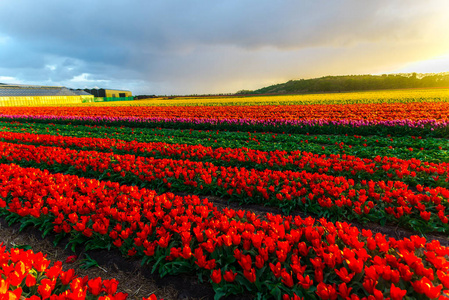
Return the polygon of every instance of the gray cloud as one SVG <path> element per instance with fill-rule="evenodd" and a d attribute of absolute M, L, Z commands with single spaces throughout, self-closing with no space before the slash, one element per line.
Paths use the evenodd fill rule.
<path fill-rule="evenodd" d="M 100 0 L 96 1 L 22 0 L 1 0 L 0 8 L 0 76 L 11 76 L 23 82 L 60 84 L 75 87 L 98 85 L 114 88 L 133 88 L 135 93 L 164 94 L 231 92 L 241 89 L 250 89 L 290 79 L 339 74 L 386 72 L 412 61 L 426 59 L 448 50 L 449 44 L 440 42 L 449 36 L 449 24 L 446 20 L 448 5 L 445 0 L 423 1 L 387 1 L 342 0 L 338 1 L 249 0 L 209 1 L 202 0 L 186 1 Z"/>

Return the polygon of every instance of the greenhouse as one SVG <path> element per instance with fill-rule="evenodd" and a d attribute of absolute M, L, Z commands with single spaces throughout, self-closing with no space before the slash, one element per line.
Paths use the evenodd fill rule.
<path fill-rule="evenodd" d="M 65 87 L 57 86 L 42 86 L 34 85 L 8 84 L 0 83 L 0 106 L 33 106 L 50 105 L 73 104 L 85 102 L 93 98 L 94 96 L 82 90 L 73 90 Z"/>

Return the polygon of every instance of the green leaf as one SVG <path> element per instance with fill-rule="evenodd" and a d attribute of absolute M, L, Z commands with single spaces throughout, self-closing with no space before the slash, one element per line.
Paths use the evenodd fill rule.
<path fill-rule="evenodd" d="M 66 235 L 66 233 L 64 232 L 62 232 L 56 235 L 54 240 L 53 241 L 53 245 L 56 247 L 59 243 Z"/>
<path fill-rule="evenodd" d="M 28 245 L 13 245 L 13 248 L 19 249 L 28 250 L 32 249 L 32 246 Z"/>
<path fill-rule="evenodd" d="M 75 252 L 78 245 L 83 245 L 87 239 L 82 233 L 78 232 L 76 234 L 75 232 L 75 237 L 68 242 L 65 248 L 66 250 L 70 245 L 71 247 L 72 252 Z"/>
<path fill-rule="evenodd" d="M 85 244 L 85 249 L 86 251 L 93 250 L 102 249 L 106 249 L 110 250 L 112 243 L 110 239 L 107 238 L 109 237 L 104 236 L 100 236 L 98 237 L 93 239 L 89 239 Z"/>
<path fill-rule="evenodd" d="M 160 256 L 157 260 L 153 267 L 151 272 L 154 273 L 156 270 L 158 266 L 163 260 L 165 257 L 166 256 Z"/>
<path fill-rule="evenodd" d="M 214 300 L 218 300 L 224 296 L 226 296 L 227 293 L 225 289 L 221 288 L 217 289 L 215 289 L 215 291 Z"/>
<path fill-rule="evenodd" d="M 277 286 L 273 288 L 270 292 L 270 294 L 274 296 L 277 299 L 281 299 L 282 295 L 282 293 L 280 289 L 279 290 L 279 286 L 278 288 Z"/>
<path fill-rule="evenodd" d="M 15 223 L 19 221 L 21 218 L 20 216 L 14 213 L 11 214 L 5 217 L 5 221 L 7 222 L 9 226 L 11 226 Z"/>
<path fill-rule="evenodd" d="M 33 219 L 25 219 L 27 220 L 23 220 L 22 219 L 21 224 L 19 228 L 19 232 L 20 232 L 26 228 L 27 226 L 34 225 L 35 223 Z"/>
<path fill-rule="evenodd" d="M 53 229 L 53 227 L 49 227 L 46 229 L 45 230 L 42 235 L 42 239 L 43 238 L 49 234 Z"/>
<path fill-rule="evenodd" d="M 83 269 L 87 269 L 93 267 L 97 267 L 99 266 L 97 261 L 93 259 L 86 253 L 85 252 L 86 259 L 81 260 L 80 268 Z"/>
<path fill-rule="evenodd" d="M 142 259 L 141 264 L 141 266 L 146 265 L 144 264 L 149 264 L 153 258 L 154 257 L 145 255 Z"/>

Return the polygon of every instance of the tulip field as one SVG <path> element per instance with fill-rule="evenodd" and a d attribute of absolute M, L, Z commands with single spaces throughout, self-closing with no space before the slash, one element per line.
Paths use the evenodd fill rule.
<path fill-rule="evenodd" d="M 2 278 L 2 282 L 0 288 L 2 299 L 24 299 L 26 294 L 40 295 L 35 299 L 47 299 L 51 297 L 54 299 L 82 299 L 98 297 L 101 293 L 106 299 L 126 299 L 127 295 L 121 292 L 117 292 L 118 283 L 115 279 L 107 280 L 102 280 L 100 277 L 93 279 L 77 277 L 73 269 L 63 271 L 60 261 L 55 262 L 50 266 L 51 261 L 47 259 L 40 253 L 35 253 L 31 250 L 14 249 L 10 251 L 6 251 L 5 247 L 0 247 L 0 258 L 2 262 L 2 267 L 0 271 Z M 152 295 L 147 300 L 157 300 L 156 296 Z"/>
<path fill-rule="evenodd" d="M 21 229 L 30 226 L 54 237 L 55 244 L 66 239 L 68 249 L 103 250 L 118 249 L 125 260 L 131 257 L 159 276 L 193 274 L 203 283 L 213 288 L 216 299 L 243 295 L 253 299 L 393 299 L 444 299 L 449 297 L 449 217 L 449 106 L 446 89 L 426 100 L 408 101 L 385 96 L 388 101 L 347 101 L 341 104 L 315 100 L 314 104 L 289 103 L 273 104 L 274 98 L 251 105 L 203 105 L 200 101 L 191 105 L 117 106 L 35 107 L 0 107 L 0 216 L 10 224 L 19 223 Z M 51 263 L 40 254 L 18 249 L 6 250 L 0 249 L 0 293 L 9 294 L 9 299 L 28 298 L 35 294 L 43 299 L 126 299 L 126 294 L 117 292 L 117 281 L 77 277 L 72 271 L 63 272 L 59 261 Z M 405 238 L 396 238 L 371 230 L 370 223 L 415 233 Z M 239 205 L 260 206 L 273 212 L 264 214 L 245 209 L 234 209 Z M 227 208 L 213 202 L 218 198 L 232 205 Z M 441 240 L 425 238 L 429 234 L 442 236 Z"/>

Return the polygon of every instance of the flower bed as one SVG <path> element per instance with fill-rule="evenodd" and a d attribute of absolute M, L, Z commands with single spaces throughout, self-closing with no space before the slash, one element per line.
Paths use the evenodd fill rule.
<path fill-rule="evenodd" d="M 62 262 L 58 261 L 52 262 L 47 259 L 40 253 L 35 253 L 31 250 L 13 249 L 7 251 L 5 246 L 0 243 L 0 296 L 4 299 L 94 299 L 104 300 L 109 299 L 124 300 L 129 296 L 125 293 L 117 292 L 118 283 L 116 279 L 104 280 L 99 277 L 92 279 L 76 276 L 73 268 L 63 272 L 62 266 Z M 142 300 L 157 300 L 155 294 Z"/>
<path fill-rule="evenodd" d="M 384 134 L 392 133 L 399 134 L 430 135 L 440 137 L 448 136 L 449 132 L 449 103 L 443 102 L 424 103 L 417 104 L 411 103 L 327 105 L 243 106 L 207 107 L 79 107 L 75 110 L 67 107 L 57 107 L 9 108 L 2 115 L 0 107 L 0 119 L 39 122 L 73 123 L 82 124 L 140 126 L 140 127 L 155 126 L 174 128 L 220 129 L 269 131 L 297 133 L 306 132 L 336 134 L 336 133 L 369 134 L 376 132 Z"/>
<path fill-rule="evenodd" d="M 245 148 L 215 148 L 196 145 L 157 143 L 128 142 L 121 140 L 101 138 L 79 138 L 68 136 L 64 136 L 22 133 L 0 132 L 0 140 L 22 144 L 58 146 L 73 149 L 80 149 L 112 152 L 122 154 L 136 154 L 140 156 L 159 158 L 186 159 L 193 161 L 211 162 L 219 166 L 230 166 L 252 168 L 259 170 L 271 169 L 278 170 L 304 170 L 308 172 L 315 172 L 359 180 L 380 180 L 386 178 L 390 180 L 399 180 L 408 184 L 449 187 L 449 162 L 437 163 L 422 161 L 414 158 L 406 160 L 395 157 L 383 157 L 377 156 L 372 159 L 364 159 L 354 156 L 343 154 L 320 155 L 303 151 L 284 151 L 280 150 L 270 151 L 262 151 Z"/>
<path fill-rule="evenodd" d="M 249 212 L 226 209 L 221 213 L 209 202 L 194 196 L 179 197 L 170 193 L 158 195 L 153 191 L 130 186 L 67 175 L 55 174 L 31 168 L 24 168 L 12 164 L 0 165 L 2 188 L 0 193 L 2 212 L 10 222 L 21 222 L 22 226 L 33 225 L 47 233 L 53 229 L 59 237 L 70 235 L 70 245 L 82 244 L 88 249 L 118 247 L 125 255 L 141 257 L 144 263 L 152 263 L 153 271 L 158 271 L 161 275 L 194 272 L 202 278 L 211 282 L 218 295 L 241 293 L 246 290 L 256 294 L 289 297 L 298 296 L 308 298 L 335 299 L 338 295 L 344 298 L 360 299 L 369 295 L 383 295 L 400 300 L 405 293 L 411 297 L 423 297 L 436 298 L 449 288 L 448 261 L 449 248 L 443 247 L 436 241 L 427 242 L 425 238 L 414 236 L 409 239 L 397 240 L 364 230 L 360 232 L 349 224 L 340 222 L 332 223 L 325 220 L 303 219 L 296 217 L 267 214 L 264 220 Z"/>
<path fill-rule="evenodd" d="M 20 229 L 30 226 L 40 229 L 44 235 L 53 234 L 56 242 L 67 237 L 69 248 L 81 247 L 86 250 L 118 248 L 124 256 L 139 260 L 160 275 L 187 273 L 196 275 L 213 286 L 217 297 L 247 293 L 262 299 L 422 299 L 446 297 L 449 289 L 449 250 L 438 242 L 415 236 L 396 240 L 368 230 L 360 231 L 340 219 L 393 224 L 420 232 L 448 232 L 449 168 L 448 102 L 423 102 L 418 105 L 409 103 L 330 105 L 290 105 L 206 107 L 35 108 L 0 110 L 0 211 L 9 223 L 20 222 Z M 286 215 L 257 215 L 243 210 L 219 209 L 196 195 L 212 195 L 239 202 L 280 207 Z M 293 209 L 328 219 L 301 218 L 288 215 Z"/>
<path fill-rule="evenodd" d="M 271 204 L 282 208 L 286 211 L 297 209 L 334 219 L 344 216 L 349 219 L 357 219 L 363 222 L 369 220 L 377 222 L 392 221 L 422 232 L 431 231 L 445 232 L 449 229 L 448 218 L 445 211 L 449 190 L 441 187 L 432 188 L 417 186 L 418 191 L 414 191 L 401 181 L 363 181 L 356 183 L 350 179 L 317 173 L 269 170 L 259 171 L 252 169 L 216 166 L 210 163 L 194 162 L 186 160 L 157 159 L 90 151 L 78 151 L 64 148 L 14 144 L 0 142 L 0 159 L 4 162 L 14 162 L 29 166 L 37 166 L 58 172 L 63 171 L 81 175 L 116 180 L 126 183 L 152 187 L 161 190 L 169 190 L 195 193 L 199 194 L 228 196 L 232 199 L 246 203 Z"/>
<path fill-rule="evenodd" d="M 339 122 L 350 120 L 366 120 L 370 122 L 408 120 L 408 121 L 429 120 L 448 121 L 449 109 L 449 102 L 423 102 L 418 104 L 414 103 L 382 103 L 360 104 L 336 104 L 292 105 L 216 106 L 169 106 L 165 107 L 157 106 L 143 106 L 135 107 L 131 106 L 119 107 L 76 107 L 76 109 L 69 107 L 28 107 L 24 108 L 16 107 L 1 108 L 0 113 L 5 112 L 16 115 L 37 116 L 91 116 L 96 117 L 103 116 L 112 118 L 133 116 L 138 118 L 187 119 L 246 120 L 248 115 L 253 120 L 263 120 L 269 122 L 276 120 L 305 120 L 314 122 L 318 119 Z"/>
<path fill-rule="evenodd" d="M 376 155 L 408 159 L 416 158 L 423 161 L 448 160 L 449 143 L 441 139 L 417 136 L 393 136 L 389 134 L 385 136 L 379 135 L 364 136 L 343 134 L 339 135 L 312 135 L 308 133 L 304 134 L 282 134 L 266 132 L 238 132 L 214 130 L 195 130 L 191 128 L 187 130 L 180 129 L 146 128 L 95 126 L 84 125 L 32 123 L 0 122 L 0 131 L 4 131 L 4 134 L 19 133 L 31 133 L 83 138 L 110 138 L 119 139 L 118 145 L 124 141 L 145 143 L 152 142 L 157 142 L 173 144 L 184 144 L 194 146 L 200 145 L 216 149 L 221 148 L 245 148 L 262 151 L 270 151 L 283 150 L 291 152 L 298 151 L 310 152 L 321 155 L 342 154 L 351 155 L 363 158 L 371 158 Z"/>

